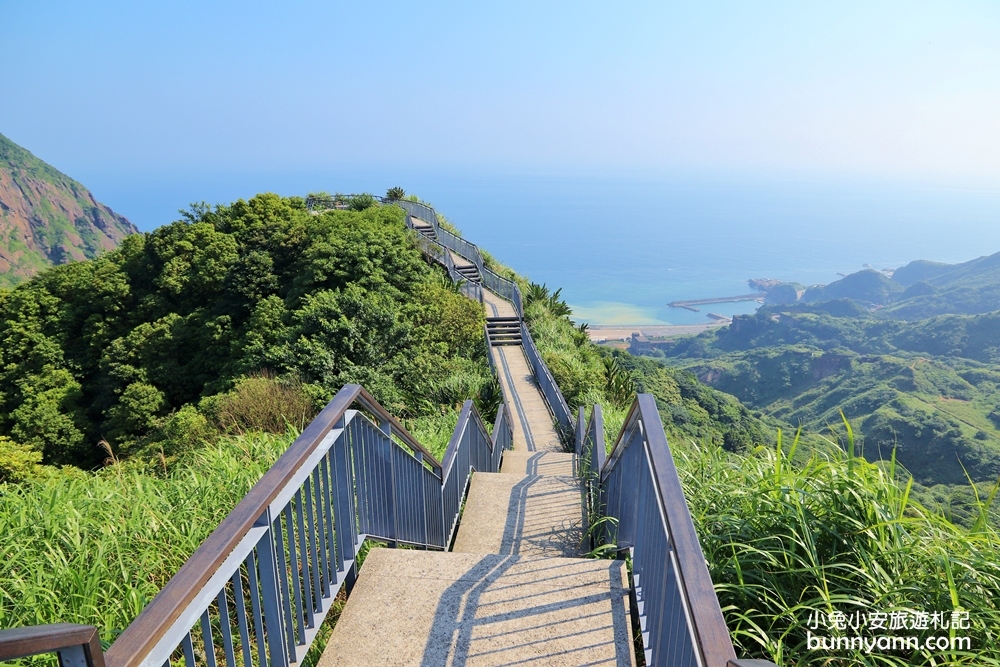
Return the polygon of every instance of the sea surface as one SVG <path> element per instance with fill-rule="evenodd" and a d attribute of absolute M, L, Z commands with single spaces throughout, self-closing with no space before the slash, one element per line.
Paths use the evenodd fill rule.
<path fill-rule="evenodd" d="M 688 324 L 708 322 L 708 312 L 729 315 L 754 311 L 756 302 L 704 305 L 698 313 L 666 306 L 669 301 L 748 294 L 747 279 L 766 277 L 821 285 L 863 268 L 892 269 L 918 258 L 956 263 L 1000 251 L 1000 189 L 834 180 L 673 175 L 612 177 L 472 173 L 443 170 L 370 169 L 296 172 L 186 174 L 181 176 L 101 173 L 79 174 L 100 199 L 147 231 L 178 217 L 176 211 L 195 201 L 226 202 L 264 191 L 303 195 L 311 191 L 383 193 L 387 187 L 398 185 L 430 202 L 464 232 L 464 236 L 531 279 L 561 289 L 577 320 L 598 324 Z"/>

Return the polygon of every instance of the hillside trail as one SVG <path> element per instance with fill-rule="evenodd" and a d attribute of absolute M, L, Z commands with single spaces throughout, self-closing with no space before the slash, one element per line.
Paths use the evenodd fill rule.
<path fill-rule="evenodd" d="M 490 350 L 512 418 L 513 449 L 505 452 L 499 473 L 474 473 L 453 547 L 448 552 L 379 548 L 370 552 L 317 667 L 341 665 L 408 665 L 457 667 L 602 665 L 623 667 L 635 664 L 629 618 L 629 587 L 624 562 L 582 558 L 586 518 L 582 481 L 574 475 L 574 454 L 566 453 L 521 345 L 491 345 Z M 486 317 L 517 317 L 512 304 L 484 288 Z"/>

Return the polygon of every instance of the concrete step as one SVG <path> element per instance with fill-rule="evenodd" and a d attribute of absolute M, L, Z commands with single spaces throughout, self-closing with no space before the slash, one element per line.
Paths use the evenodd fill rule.
<path fill-rule="evenodd" d="M 532 452 L 511 450 L 504 453 L 500 472 L 504 474 L 559 476 L 573 477 L 575 473 L 575 455 L 570 453 L 542 452 Z"/>
<path fill-rule="evenodd" d="M 580 559 L 536 559 L 511 555 L 462 554 L 379 548 L 371 551 L 361 568 L 358 580 L 329 640 L 317 667 L 336 667 L 342 665 L 493 667 L 503 665 L 560 667 L 586 665 L 625 667 L 635 664 L 630 632 L 627 574 L 623 561 Z"/>
<path fill-rule="evenodd" d="M 536 557 L 577 557 L 583 550 L 583 527 L 585 522 L 583 488 L 580 480 L 570 476 L 519 475 L 504 473 L 477 473 L 473 476 L 452 552 L 512 554 Z"/>

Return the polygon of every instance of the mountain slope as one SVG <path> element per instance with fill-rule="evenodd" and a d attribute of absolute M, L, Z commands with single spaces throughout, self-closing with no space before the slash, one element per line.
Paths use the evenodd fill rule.
<path fill-rule="evenodd" d="M 101 252 L 116 247 L 124 237 L 138 231 L 132 223 L 97 201 L 83 185 L 55 169 L 0 134 L 0 287 L 8 287 L 20 282 L 48 266 L 92 258 Z"/>

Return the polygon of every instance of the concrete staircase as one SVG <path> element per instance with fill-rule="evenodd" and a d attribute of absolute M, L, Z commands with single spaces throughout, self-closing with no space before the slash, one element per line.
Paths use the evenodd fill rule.
<path fill-rule="evenodd" d="M 583 485 L 574 475 L 574 455 L 565 452 L 554 428 L 550 412 L 534 380 L 520 344 L 508 341 L 490 348 L 513 419 L 514 449 L 505 453 L 500 472 L 473 474 L 455 542 L 450 553 L 381 548 L 370 551 L 318 667 L 342 664 L 370 665 L 473 666 L 525 665 L 552 666 L 589 665 L 629 666 L 635 664 L 631 633 L 627 574 L 623 562 L 581 558 L 585 529 Z M 496 318 L 510 317 L 510 304 L 485 290 L 485 307 Z"/>
<path fill-rule="evenodd" d="M 455 269 L 462 277 L 470 282 L 480 283 L 482 279 L 478 269 L 475 264 L 468 263 L 470 264 L 456 264 Z"/>
<path fill-rule="evenodd" d="M 435 229 L 432 224 L 419 218 L 411 216 L 414 230 L 431 240 L 437 242 L 438 238 Z"/>
<path fill-rule="evenodd" d="M 519 347 L 522 343 L 522 338 L 520 317 L 486 317 L 486 326 L 487 336 L 491 346 L 514 345 Z"/>

